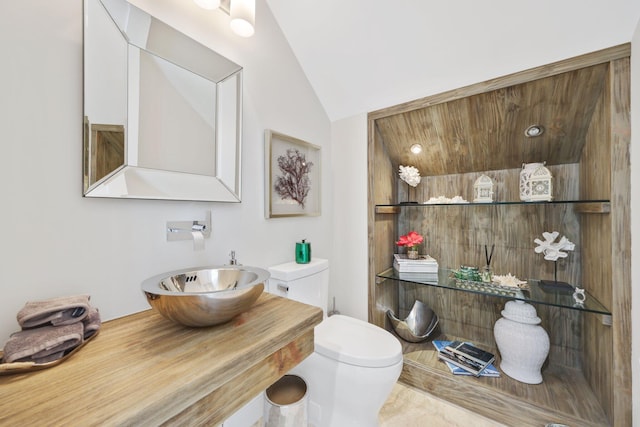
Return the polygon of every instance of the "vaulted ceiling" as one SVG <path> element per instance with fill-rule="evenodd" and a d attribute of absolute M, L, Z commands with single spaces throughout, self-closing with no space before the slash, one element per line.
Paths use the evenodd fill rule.
<path fill-rule="evenodd" d="M 431 0 L 266 0 L 268 5 L 331 120 L 336 120 L 382 108 L 601 49 L 630 41 L 640 18 L 640 1 L 634 0 L 484 0 L 435 1 Z"/>

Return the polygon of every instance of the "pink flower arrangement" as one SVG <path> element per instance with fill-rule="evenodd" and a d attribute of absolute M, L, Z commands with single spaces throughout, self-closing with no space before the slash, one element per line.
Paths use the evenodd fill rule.
<path fill-rule="evenodd" d="M 414 231 L 410 231 L 409 233 L 400 237 L 396 244 L 398 246 L 405 246 L 409 250 L 413 250 L 417 245 L 422 244 L 424 240 L 423 236 Z"/>

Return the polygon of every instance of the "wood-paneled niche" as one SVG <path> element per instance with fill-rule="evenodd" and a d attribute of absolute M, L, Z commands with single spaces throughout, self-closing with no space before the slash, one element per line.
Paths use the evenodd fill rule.
<path fill-rule="evenodd" d="M 398 237 L 413 229 L 427 236 L 421 250 L 437 259 L 442 270 L 485 263 L 484 245 L 496 245 L 491 267 L 496 274 L 511 273 L 534 284 L 537 279 L 553 279 L 555 266 L 534 252 L 534 239 L 555 229 L 575 243 L 577 248 L 558 264 L 558 279 L 587 289 L 589 306 L 573 306 L 571 296 L 541 295 L 531 298 L 551 341 L 551 350 L 543 368 L 543 384 L 523 385 L 504 374 L 499 378 L 454 377 L 438 359 L 431 342 L 404 343 L 405 365 L 400 380 L 507 425 L 540 426 L 553 422 L 576 426 L 631 426 L 630 297 L 631 293 L 629 217 L 630 205 L 629 149 L 630 141 L 629 44 L 625 44 L 369 113 L 369 321 L 391 330 L 385 315 L 388 309 L 403 319 L 417 298 L 431 306 L 440 318 L 436 339 L 462 338 L 490 350 L 499 355 L 493 336 L 493 326 L 509 298 L 402 280 L 393 275 L 392 263 Z M 554 177 L 553 202 L 524 203 L 519 200 L 519 173 L 523 163 L 546 162 Z M 454 205 L 424 204 L 429 198 L 459 196 L 472 202 L 474 181 L 483 173 L 495 181 L 495 203 Z M 416 166 L 423 179 L 415 189 L 398 179 L 399 165 Z M 529 125 L 542 125 L 545 131 L 536 138 L 526 137 L 524 131 Z M 424 149 L 416 156 L 408 149 L 418 143 Z M 445 282 L 447 271 L 440 271 Z"/>

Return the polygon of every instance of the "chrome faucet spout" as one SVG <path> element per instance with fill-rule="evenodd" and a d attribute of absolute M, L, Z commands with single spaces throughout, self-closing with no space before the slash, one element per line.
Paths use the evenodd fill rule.
<path fill-rule="evenodd" d="M 193 239 L 193 233 L 201 233 L 205 238 L 209 238 L 211 234 L 211 212 L 207 211 L 205 220 L 177 221 L 173 221 L 167 222 L 166 227 L 167 239 L 168 241 L 187 240 Z"/>

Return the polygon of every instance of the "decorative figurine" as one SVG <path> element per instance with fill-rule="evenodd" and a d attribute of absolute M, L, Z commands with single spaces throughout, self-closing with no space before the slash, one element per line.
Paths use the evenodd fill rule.
<path fill-rule="evenodd" d="M 575 248 L 575 244 L 570 241 L 564 236 L 557 242 L 554 240 L 559 236 L 559 232 L 554 231 L 552 232 L 543 232 L 544 241 L 537 238 L 533 240 L 538 246 L 533 249 L 537 253 L 544 253 L 544 260 L 554 261 L 554 278 L 553 282 L 544 280 L 540 281 L 542 285 L 548 287 L 562 289 L 568 289 L 573 291 L 573 286 L 572 286 L 565 282 L 558 282 L 557 277 L 557 260 L 560 258 L 565 258 L 569 255 L 565 251 L 573 251 Z"/>
<path fill-rule="evenodd" d="M 575 302 L 574 306 L 581 308 L 584 307 L 584 303 L 586 299 L 585 290 L 585 289 L 577 287 L 576 286 L 573 296 Z"/>
<path fill-rule="evenodd" d="M 411 201 L 409 194 L 409 187 L 416 187 L 420 183 L 421 179 L 420 174 L 417 168 L 412 166 L 405 166 L 399 165 L 399 176 L 402 181 L 406 182 L 408 186 L 407 191 L 407 196 L 409 201 L 402 203 L 411 203 L 409 204 L 418 203 L 415 201 Z"/>
<path fill-rule="evenodd" d="M 494 190 L 494 184 L 493 180 L 489 177 L 484 174 L 477 178 L 474 184 L 474 197 L 473 201 L 477 203 L 489 203 L 493 202 Z"/>
<path fill-rule="evenodd" d="M 553 185 L 552 180 L 553 178 L 551 172 L 545 167 L 545 163 L 531 163 L 527 164 L 523 164 L 520 174 L 520 199 L 527 202 L 534 201 L 552 201 Z"/>

